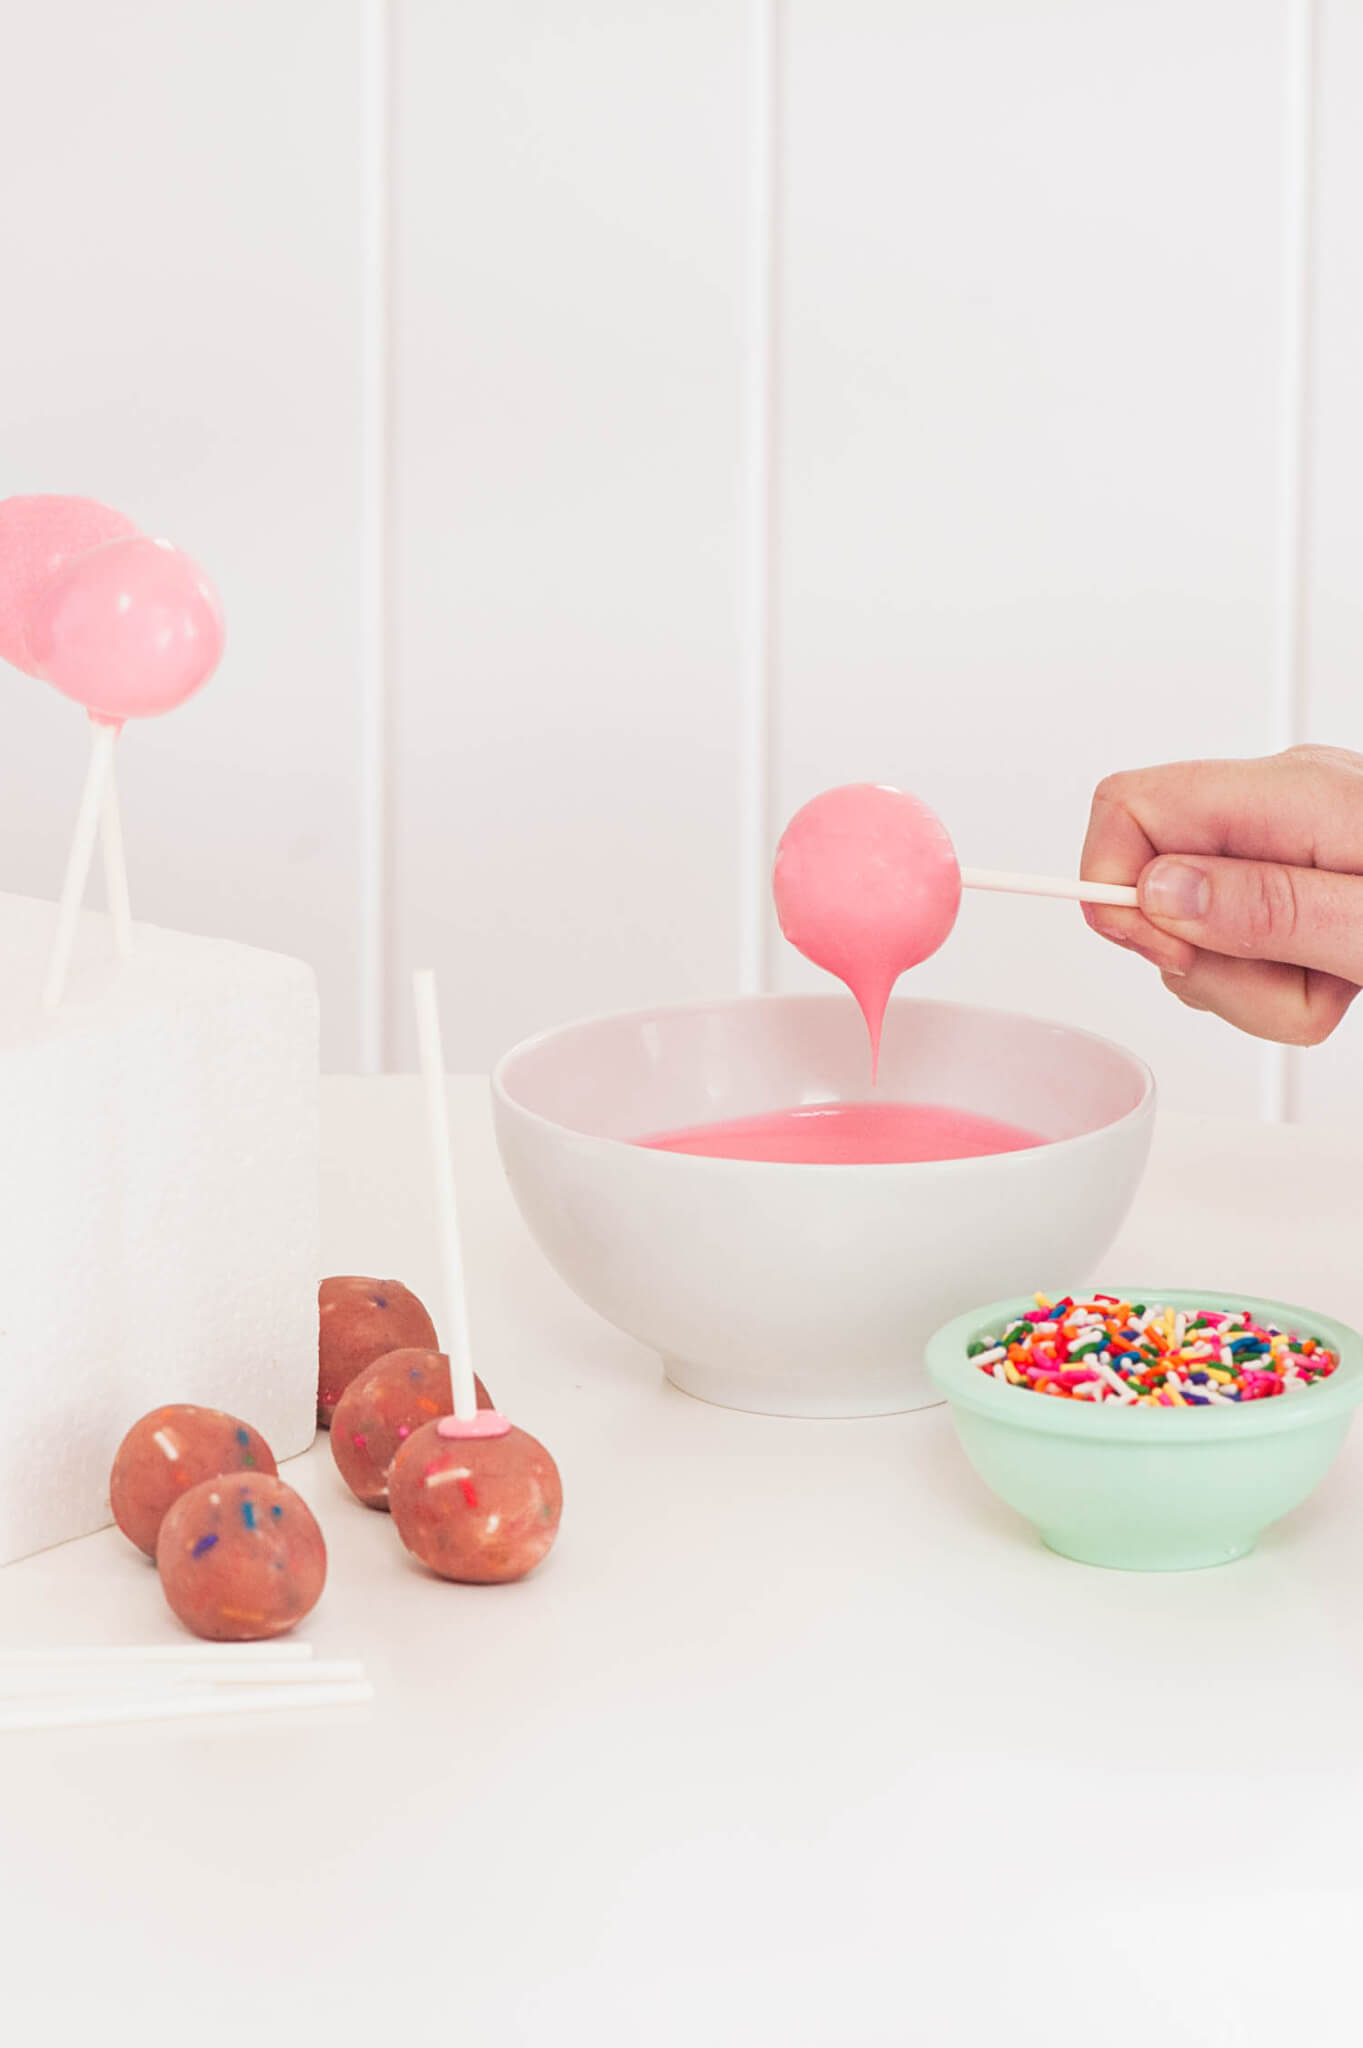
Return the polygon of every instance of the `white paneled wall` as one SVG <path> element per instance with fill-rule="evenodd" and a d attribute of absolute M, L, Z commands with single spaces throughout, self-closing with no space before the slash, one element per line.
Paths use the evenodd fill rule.
<path fill-rule="evenodd" d="M 316 962 L 326 984 L 326 1057 L 343 1066 L 355 1058 L 354 932 L 359 888 L 357 797 L 361 767 L 357 721 L 362 169 L 361 0 L 237 0 L 229 7 L 160 0 L 48 0 L 5 10 L 0 46 L 5 89 L 0 107 L 0 493 L 74 490 L 110 500 L 200 558 L 222 589 L 230 647 L 220 678 L 184 710 L 131 731 L 119 751 L 135 910 L 150 919 L 300 952 Z M 55 894 L 83 771 L 85 718 L 76 707 L 0 665 L 0 887 Z"/>
<path fill-rule="evenodd" d="M 1166 0 L 1095 7 L 1087 0 L 969 0 L 906 10 L 899 0 L 790 0 L 787 68 L 779 809 L 787 812 L 828 781 L 888 778 L 923 793 L 945 820 L 967 862 L 1061 873 L 1075 864 L 1093 782 L 1108 768 L 1185 754 L 1264 751 L 1270 743 L 1279 350 L 1282 10 L 1277 0 Z M 1062 1012 L 1131 1043 L 1188 1099 L 1217 1110 L 1254 1110 L 1261 1051 L 1173 1004 L 1147 966 L 1098 943 L 1071 906 L 969 899 L 953 942 L 914 978 L 927 991 Z M 802 986 L 815 972 L 788 954 L 781 980 Z"/>
<path fill-rule="evenodd" d="M 0 492 L 70 488 L 109 498 L 199 554 L 224 590 L 231 646 L 220 680 L 185 711 L 127 737 L 123 779 L 137 906 L 146 916 L 301 951 L 323 975 L 329 1064 L 408 1063 L 407 970 L 430 959 L 443 974 L 453 1058 L 482 1066 L 516 1036 L 583 1011 L 732 990 L 755 963 L 749 928 L 774 830 L 818 786 L 854 776 L 898 780 L 929 797 L 975 864 L 1073 867 L 1093 781 L 1108 768 L 1196 752 L 1258 752 L 1299 734 L 1363 745 L 1358 494 L 1363 428 L 1354 361 L 1363 284 L 1355 217 L 1362 170 L 1363 12 L 1337 0 L 485 0 L 44 1 L 4 27 Z M 1363 1098 L 1363 1029 L 1291 1063 L 1174 1004 L 1142 963 L 1099 944 L 1066 906 L 976 899 L 918 987 L 1073 1017 L 1150 1056 L 1173 1104 L 1333 1117 Z M 53 891 L 83 759 L 79 713 L 0 670 L 0 887 Z M 763 971 L 774 986 L 805 979 L 767 926 Z"/>
<path fill-rule="evenodd" d="M 483 1063 L 514 1038 L 575 1013 L 729 988 L 735 972 L 737 586 L 747 80 L 733 0 L 575 5 L 549 0 L 475 7 L 411 0 L 398 11 L 395 324 L 392 1044 L 409 1058 L 407 969 L 434 956 L 446 970 L 461 1057 Z"/>

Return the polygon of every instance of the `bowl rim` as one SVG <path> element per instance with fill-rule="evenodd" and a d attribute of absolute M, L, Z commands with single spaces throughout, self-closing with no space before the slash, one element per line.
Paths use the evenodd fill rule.
<path fill-rule="evenodd" d="M 1346 1415 L 1363 1397 L 1363 1336 L 1348 1325 L 1315 1310 L 1273 1298 L 1213 1288 L 1193 1290 L 1138 1286 L 1132 1289 L 1103 1288 L 1124 1301 L 1152 1302 L 1177 1308 L 1204 1307 L 1249 1310 L 1265 1321 L 1327 1339 L 1341 1359 L 1335 1373 L 1301 1395 L 1192 1410 L 1046 1399 L 995 1380 L 966 1355 L 966 1345 L 1036 1305 L 1033 1295 L 1014 1296 L 967 1311 L 940 1327 L 927 1342 L 926 1363 L 933 1382 L 952 1405 L 1024 1431 L 1078 1439 L 1191 1445 L 1307 1427 Z"/>
<path fill-rule="evenodd" d="M 565 1134 L 578 1145 L 623 1150 L 635 1157 L 668 1162 L 664 1170 L 690 1169 L 712 1174 L 717 1171 L 842 1175 L 871 1172 L 881 1175 L 981 1170 L 1024 1171 L 1035 1158 L 1108 1140 L 1113 1133 L 1152 1117 L 1157 1090 L 1154 1072 L 1141 1056 L 1114 1039 L 1045 1014 L 932 997 L 892 997 L 890 1007 L 928 1009 L 988 1018 L 1023 1019 L 1116 1054 L 1133 1069 L 1142 1089 L 1136 1102 L 1120 1116 L 1089 1130 L 1014 1151 L 943 1160 L 871 1162 L 793 1162 L 728 1159 L 652 1148 L 636 1139 L 582 1132 L 523 1103 L 511 1090 L 507 1074 L 513 1063 L 570 1034 L 608 1024 L 636 1022 L 641 1026 L 664 1018 L 743 1008 L 852 1004 L 851 996 L 821 991 L 775 991 L 595 1013 L 544 1029 L 515 1044 L 498 1059 L 489 1077 L 493 1103 L 546 1131 Z"/>

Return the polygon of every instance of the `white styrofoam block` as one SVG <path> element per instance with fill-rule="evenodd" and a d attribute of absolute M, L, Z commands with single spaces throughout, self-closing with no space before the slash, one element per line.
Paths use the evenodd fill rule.
<path fill-rule="evenodd" d="M 315 1434 L 318 1241 L 318 1005 L 313 973 L 304 963 L 250 948 L 137 925 L 133 960 L 119 966 L 104 915 L 82 916 L 64 1007 L 47 1019 L 38 1004 L 56 906 L 0 893 L 0 1564 L 107 1524 L 109 1467 L 120 1437 L 140 1414 L 165 1401 L 192 1401 L 237 1412 L 262 1432 L 280 1459 L 304 1450 Z"/>

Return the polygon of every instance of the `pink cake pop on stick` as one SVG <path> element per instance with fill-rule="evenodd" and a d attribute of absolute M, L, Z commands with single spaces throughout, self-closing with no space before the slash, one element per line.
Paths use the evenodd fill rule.
<path fill-rule="evenodd" d="M 963 887 L 1135 906 L 1137 892 L 1130 887 L 960 867 L 944 825 L 921 799 L 885 785 L 857 784 L 834 788 L 813 798 L 790 821 L 779 844 L 773 874 L 773 895 L 783 935 L 806 957 L 846 982 L 861 1008 L 870 1033 L 874 1076 L 885 1009 L 899 975 L 937 951 L 956 921 Z"/>
<path fill-rule="evenodd" d="M 27 675 L 37 675 L 29 645 L 29 625 L 40 589 L 70 560 L 110 541 L 135 537 L 138 529 L 126 515 L 98 501 L 82 497 L 46 494 L 11 498 L 0 503 L 0 657 Z M 110 764 L 101 821 L 107 898 L 118 957 L 127 958 L 131 950 L 131 915 L 115 776 Z"/>
<path fill-rule="evenodd" d="M 494 1409 L 479 1409 L 470 1345 L 436 988 L 429 971 L 414 976 L 418 1029 L 439 1220 L 453 1413 L 423 1425 L 405 1440 L 388 1475 L 388 1502 L 400 1537 L 408 1549 L 439 1576 L 468 1583 L 499 1583 L 521 1578 L 544 1558 L 556 1538 L 563 1492 L 555 1463 L 543 1446 Z"/>
<path fill-rule="evenodd" d="M 43 999 L 48 1011 L 60 1005 L 80 906 L 85 890 L 98 820 L 103 809 L 117 736 L 128 718 L 159 715 L 181 704 L 207 681 L 221 657 L 224 635 L 221 607 L 210 581 L 190 559 L 167 542 L 136 535 L 108 542 L 67 561 L 36 593 L 27 623 L 27 647 L 36 673 L 86 708 L 94 724 L 91 757 L 67 866 Z"/>
<path fill-rule="evenodd" d="M 69 561 L 111 541 L 134 538 L 138 531 L 133 521 L 114 508 L 88 498 L 50 494 L 13 497 L 0 502 L 0 658 L 31 677 L 39 674 L 30 649 L 30 623 L 40 591 Z"/>

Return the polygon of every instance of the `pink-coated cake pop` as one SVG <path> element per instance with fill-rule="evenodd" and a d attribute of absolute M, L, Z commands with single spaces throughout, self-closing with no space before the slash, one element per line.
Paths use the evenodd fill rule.
<path fill-rule="evenodd" d="M 316 1605 L 326 1578 L 326 1548 L 318 1523 L 301 1497 L 277 1477 L 239 1473 L 206 1480 L 181 1497 L 164 1517 L 157 1542 L 156 1561 L 165 1597 L 180 1620 L 197 1635 L 217 1641 L 251 1641 L 277 1636 L 293 1627 Z"/>
<path fill-rule="evenodd" d="M 363 1504 L 381 1510 L 387 1510 L 390 1467 L 403 1442 L 425 1424 L 452 1413 L 453 1403 L 449 1357 L 439 1352 L 407 1347 L 390 1353 L 352 1379 L 336 1406 L 331 1419 L 330 1442 L 334 1460 L 345 1483 Z M 474 1376 L 478 1409 L 491 1412 L 494 1405 L 482 1381 Z"/>
<path fill-rule="evenodd" d="M 778 846 L 772 882 L 775 903 L 783 935 L 807 958 L 846 982 L 861 1008 L 870 1033 L 874 1073 L 885 1008 L 898 976 L 936 951 L 950 933 L 959 909 L 962 877 L 950 839 L 938 817 L 916 797 L 883 785 L 861 784 L 834 788 L 812 799 L 792 818 Z"/>
<path fill-rule="evenodd" d="M 274 1476 L 277 1471 L 275 1457 L 263 1437 L 248 1424 L 219 1410 L 188 1404 L 172 1404 L 157 1408 L 139 1419 L 126 1434 L 115 1455 L 110 1480 L 110 1505 L 116 1523 L 133 1544 L 154 1558 L 159 1530 L 166 1513 L 187 1491 L 207 1479 L 242 1471 Z"/>
<path fill-rule="evenodd" d="M 136 524 L 116 509 L 85 497 L 42 494 L 9 498 L 0 503 L 0 658 L 29 675 L 37 673 L 29 645 L 29 622 L 39 592 L 66 563 L 106 543 L 136 537 Z"/>
<path fill-rule="evenodd" d="M 34 595 L 28 622 L 28 646 L 37 673 L 66 695 L 81 703 L 97 721 L 117 726 L 129 718 L 155 716 L 178 707 L 207 681 L 221 658 L 224 642 L 223 614 L 217 595 L 205 573 L 186 555 L 165 541 L 136 536 L 108 542 L 68 561 Z"/>
<path fill-rule="evenodd" d="M 389 1504 L 401 1541 L 425 1566 L 444 1578 L 466 1583 L 503 1583 L 522 1578 L 544 1558 L 556 1539 L 562 1508 L 562 1487 L 555 1461 L 539 1442 L 491 1410 L 461 1421 L 452 1415 L 425 1425 L 403 1443 L 389 1472 Z"/>

